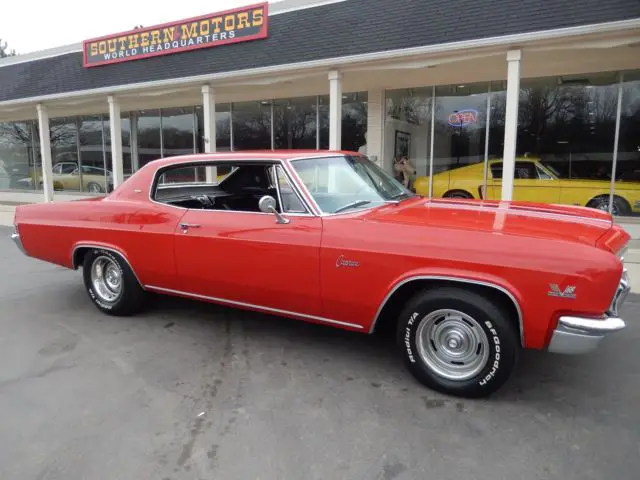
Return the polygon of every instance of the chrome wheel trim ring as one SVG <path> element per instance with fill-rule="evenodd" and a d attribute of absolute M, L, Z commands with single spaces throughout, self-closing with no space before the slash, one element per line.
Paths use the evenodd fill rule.
<path fill-rule="evenodd" d="M 446 379 L 456 381 L 463 381 L 474 377 L 486 366 L 490 353 L 490 346 L 488 337 L 478 321 L 463 312 L 451 309 L 442 309 L 431 312 L 420 321 L 416 334 L 417 348 L 422 361 L 435 373 Z"/>
<path fill-rule="evenodd" d="M 106 256 L 102 255 L 94 260 L 91 267 L 91 281 L 95 294 L 102 300 L 111 303 L 115 302 L 122 294 L 122 275 L 121 270 L 114 260 Z"/>
<path fill-rule="evenodd" d="M 89 186 L 88 191 L 91 193 L 100 193 L 101 191 L 101 189 L 99 185 L 94 183 L 91 183 Z"/>

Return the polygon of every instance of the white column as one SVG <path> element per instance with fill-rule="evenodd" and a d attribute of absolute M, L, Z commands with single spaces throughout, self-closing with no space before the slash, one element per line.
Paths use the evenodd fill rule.
<path fill-rule="evenodd" d="M 203 127 L 204 133 L 204 148 L 206 153 L 216 153 L 216 118 L 215 95 L 214 89 L 208 85 L 202 86 L 203 108 L 203 113 L 204 123 Z M 214 183 L 216 179 L 217 173 L 215 167 L 206 167 L 206 183 Z"/>
<path fill-rule="evenodd" d="M 139 168 L 139 161 L 138 138 L 138 131 L 137 124 L 138 114 L 134 112 L 129 114 L 130 126 L 130 145 L 131 167 L 132 173 L 137 171 Z"/>
<path fill-rule="evenodd" d="M 515 167 L 515 161 L 517 134 L 519 96 L 520 86 L 520 74 L 521 50 L 509 50 L 507 54 L 508 71 L 507 76 L 506 106 L 504 144 L 502 182 L 502 188 L 501 199 L 504 201 L 510 201 L 513 197 L 513 183 Z"/>
<path fill-rule="evenodd" d="M 368 90 L 367 122 L 366 155 L 381 167 L 390 170 L 392 164 L 386 165 L 384 163 L 387 159 L 383 158 L 384 124 L 386 113 L 384 102 L 384 89 Z"/>
<path fill-rule="evenodd" d="M 42 181 L 44 197 L 45 202 L 49 202 L 53 201 L 53 184 L 52 161 L 49 118 L 46 106 L 38 103 L 37 109 L 39 128 L 40 149 L 42 165 Z M 37 182 L 37 177 L 34 175 L 34 181 Z"/>
<path fill-rule="evenodd" d="M 117 100 L 114 96 L 108 96 L 109 110 L 110 128 L 112 163 L 113 187 L 115 189 L 122 183 L 124 178 L 123 169 L 122 140 L 121 117 L 121 113 L 120 106 Z"/>
<path fill-rule="evenodd" d="M 336 71 L 331 71 L 328 76 L 330 84 L 330 95 L 329 118 L 329 149 L 334 150 L 341 150 L 341 133 L 342 111 L 342 76 L 340 72 Z"/>

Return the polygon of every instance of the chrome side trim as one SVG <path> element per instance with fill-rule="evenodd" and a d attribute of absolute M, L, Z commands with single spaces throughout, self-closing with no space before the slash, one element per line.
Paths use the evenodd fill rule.
<path fill-rule="evenodd" d="M 277 314 L 289 315 L 305 319 L 315 320 L 325 323 L 345 326 L 353 328 L 362 329 L 362 325 L 354 324 L 301 313 L 278 309 L 237 301 L 186 292 L 159 287 L 151 285 L 145 285 L 145 289 L 161 292 L 180 295 L 202 300 L 208 300 L 213 302 L 225 304 L 233 306 L 252 308 L 266 312 Z"/>
<path fill-rule="evenodd" d="M 516 299 L 513 294 L 501 286 L 491 283 L 464 278 L 443 276 L 432 276 L 425 275 L 410 277 L 396 284 L 385 297 L 382 302 L 377 311 L 369 331 L 369 333 L 373 333 L 375 326 L 384 307 L 395 292 L 401 287 L 412 281 L 427 280 L 440 280 L 461 283 L 478 285 L 495 289 L 507 295 L 515 307 L 518 315 L 519 332 L 522 347 L 524 344 L 523 318 L 521 309 Z"/>
<path fill-rule="evenodd" d="M 607 334 L 622 330 L 626 327 L 625 321 L 617 317 L 609 317 L 601 319 L 597 319 L 571 316 L 564 316 L 559 319 L 557 327 L 554 330 L 551 339 L 547 348 L 549 352 L 561 354 L 574 355 L 587 353 L 595 350 L 601 341 Z"/>
<path fill-rule="evenodd" d="M 113 248 L 103 246 L 94 244 L 77 244 L 72 251 L 71 260 L 72 267 L 75 271 L 80 265 L 76 265 L 75 259 L 76 257 L 76 251 L 81 248 L 88 248 L 105 250 L 115 254 L 121 257 L 127 264 L 133 273 L 139 285 L 144 289 L 144 287 L 142 283 L 138 277 L 131 263 L 125 254 L 122 252 Z"/>

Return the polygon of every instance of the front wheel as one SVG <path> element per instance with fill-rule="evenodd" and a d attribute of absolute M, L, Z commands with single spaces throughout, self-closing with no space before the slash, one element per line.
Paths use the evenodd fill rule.
<path fill-rule="evenodd" d="M 462 397 L 475 398 L 487 396 L 496 391 L 507 381 L 515 365 L 519 348 L 518 336 L 507 312 L 484 296 L 475 292 L 456 287 L 438 287 L 417 294 L 402 312 L 398 324 L 398 342 L 408 368 L 415 378 L 431 389 L 444 393 Z"/>
<path fill-rule="evenodd" d="M 104 313 L 116 316 L 127 316 L 138 312 L 143 306 L 145 293 L 128 264 L 121 256 L 108 250 L 100 249 L 92 249 L 86 253 L 83 263 L 83 280 L 89 296 L 98 309 Z"/>

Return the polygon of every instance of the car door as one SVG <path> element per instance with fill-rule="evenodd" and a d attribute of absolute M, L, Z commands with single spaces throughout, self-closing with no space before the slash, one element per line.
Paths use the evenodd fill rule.
<path fill-rule="evenodd" d="M 297 196 L 298 201 L 293 206 L 290 197 L 282 210 L 282 199 L 278 198 L 278 209 L 289 222 L 279 224 L 274 214 L 256 211 L 188 209 L 180 222 L 175 233 L 175 250 L 176 266 L 183 290 L 189 293 L 233 303 L 317 316 L 321 313 L 319 274 L 319 260 L 322 225 L 321 218 L 308 212 Z M 282 190 L 290 193 L 295 190 L 281 166 L 264 166 L 271 181 L 282 180 L 277 188 L 278 196 Z"/>

